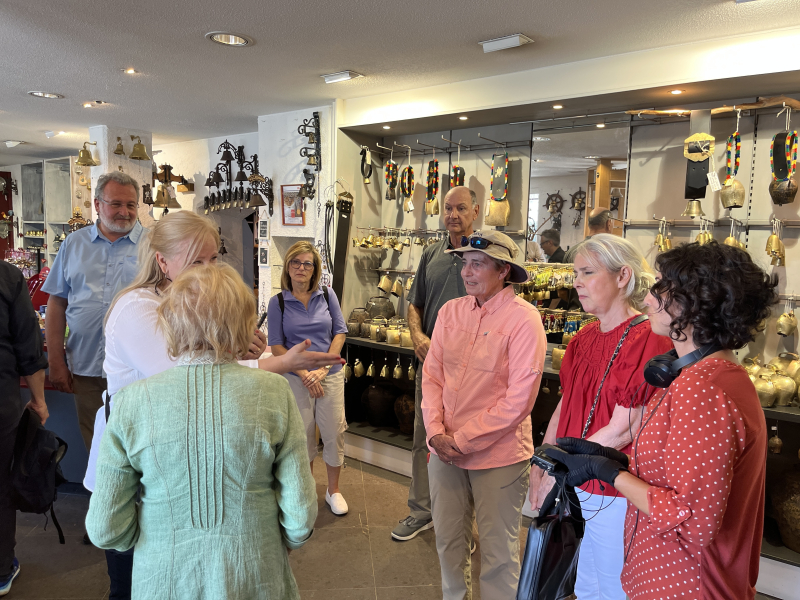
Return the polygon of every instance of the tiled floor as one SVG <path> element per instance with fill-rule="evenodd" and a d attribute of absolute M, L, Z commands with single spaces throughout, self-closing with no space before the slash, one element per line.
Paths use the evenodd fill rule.
<path fill-rule="evenodd" d="M 305 546 L 291 554 L 291 564 L 304 600 L 392 600 L 399 599 L 432 600 L 441 598 L 441 579 L 433 529 L 407 542 L 396 542 L 389 537 L 392 529 L 407 513 L 408 478 L 348 458 L 340 480 L 340 488 L 351 510 L 343 518 L 333 515 L 324 500 L 326 485 L 324 465 L 318 457 L 314 470 L 319 501 L 319 514 L 313 539 Z M 21 571 L 8 596 L 10 600 L 99 599 L 108 598 L 108 580 L 104 555 L 101 550 L 82 544 L 83 520 L 89 503 L 86 496 L 60 493 L 55 509 L 66 537 L 66 546 L 59 545 L 56 531 L 51 522 L 44 531 L 45 519 L 39 516 L 18 514 L 17 551 Z M 479 551 L 473 557 L 473 581 L 477 582 L 480 569 Z M 525 519 L 522 536 L 523 543 L 528 529 Z M 475 583 L 474 599 L 481 599 Z"/>

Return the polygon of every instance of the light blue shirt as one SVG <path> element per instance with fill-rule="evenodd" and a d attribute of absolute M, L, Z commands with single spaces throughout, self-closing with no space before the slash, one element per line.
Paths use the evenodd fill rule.
<path fill-rule="evenodd" d="M 66 318 L 69 330 L 66 346 L 66 356 L 71 372 L 78 375 L 98 377 L 103 376 L 104 346 L 103 321 L 110 304 L 117 292 L 131 283 L 137 272 L 138 242 L 146 231 L 138 221 L 129 233 L 112 243 L 99 230 L 97 224 L 79 230 L 68 235 L 60 248 L 42 289 L 46 293 L 68 299 Z"/>

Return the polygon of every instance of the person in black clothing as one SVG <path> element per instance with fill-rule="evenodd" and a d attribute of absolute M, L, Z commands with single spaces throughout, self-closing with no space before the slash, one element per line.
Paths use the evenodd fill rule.
<path fill-rule="evenodd" d="M 560 263 L 564 262 L 565 251 L 560 246 L 560 232 L 555 229 L 547 229 L 541 235 L 541 241 L 540 246 L 548 258 L 548 263 Z"/>
<path fill-rule="evenodd" d="M 42 337 L 37 317 L 32 305 L 25 280 L 20 270 L 7 262 L 0 261 L 0 474 L 0 531 L 0 595 L 7 593 L 20 569 L 15 554 L 16 510 L 12 502 L 8 474 L 10 470 L 17 427 L 26 405 L 21 400 L 20 377 L 24 377 L 32 395 L 28 406 L 38 415 L 43 424 L 49 416 L 44 396 L 44 384 L 47 361 L 43 353 Z"/>

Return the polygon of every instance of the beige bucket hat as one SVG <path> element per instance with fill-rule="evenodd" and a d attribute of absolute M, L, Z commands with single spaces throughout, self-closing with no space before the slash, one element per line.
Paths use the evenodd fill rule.
<path fill-rule="evenodd" d="M 465 252 L 477 251 L 485 254 L 493 258 L 511 264 L 510 283 L 526 283 L 529 277 L 528 273 L 518 260 L 518 256 L 521 254 L 518 246 L 510 237 L 503 233 L 495 230 L 476 231 L 466 239 L 466 244 L 460 248 L 447 250 L 444 252 L 457 254 L 460 256 Z"/>

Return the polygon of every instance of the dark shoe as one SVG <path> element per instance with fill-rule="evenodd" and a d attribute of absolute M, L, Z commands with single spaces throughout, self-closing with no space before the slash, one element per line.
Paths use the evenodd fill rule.
<path fill-rule="evenodd" d="M 401 520 L 391 533 L 391 537 L 399 541 L 407 541 L 415 537 L 420 533 L 426 530 L 433 528 L 434 525 L 432 519 L 426 521 L 418 520 L 410 516 L 402 520 Z"/>
<path fill-rule="evenodd" d="M 20 571 L 19 563 L 17 558 L 15 557 L 12 563 L 12 570 L 8 577 L 0 581 L 0 596 L 6 595 L 10 591 L 12 584 L 13 580 L 17 577 Z"/>

